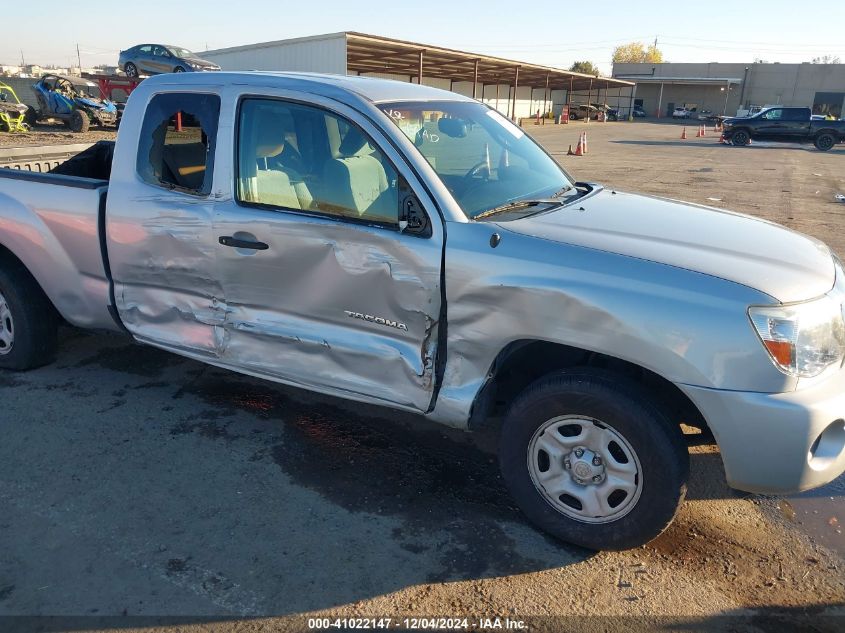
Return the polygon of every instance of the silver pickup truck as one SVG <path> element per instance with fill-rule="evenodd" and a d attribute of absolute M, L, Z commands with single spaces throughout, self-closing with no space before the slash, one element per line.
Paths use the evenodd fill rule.
<path fill-rule="evenodd" d="M 98 144 L 46 174 L 0 169 L 0 367 L 22 371 L 49 362 L 55 353 L 57 323 L 125 332 L 135 340 L 234 371 L 341 397 L 419 413 L 437 422 L 468 429 L 501 422 L 500 465 L 507 486 L 530 521 L 559 538 L 591 548 L 627 548 L 647 542 L 668 526 L 685 496 L 689 459 L 684 430 L 697 429 L 716 438 L 730 486 L 747 491 L 778 494 L 822 485 L 845 471 L 845 326 L 842 321 L 845 286 L 842 265 L 824 244 L 769 222 L 710 208 L 615 191 L 574 180 L 517 126 L 483 103 L 432 88 L 367 78 L 275 73 L 198 73 L 149 78 L 131 95 L 115 145 Z"/>

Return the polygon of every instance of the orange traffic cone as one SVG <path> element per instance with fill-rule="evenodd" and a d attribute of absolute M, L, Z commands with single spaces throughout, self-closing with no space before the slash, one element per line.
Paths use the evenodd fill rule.
<path fill-rule="evenodd" d="M 569 156 L 575 155 L 575 152 L 573 152 L 572 146 L 570 143 L 569 148 L 567 154 Z"/>
<path fill-rule="evenodd" d="M 702 127 L 702 137 L 705 137 L 706 135 L 706 124 L 703 124 Z"/>
<path fill-rule="evenodd" d="M 583 133 L 583 152 L 584 154 L 588 153 L 588 148 L 587 135 L 586 131 L 584 132 Z"/>
<path fill-rule="evenodd" d="M 725 143 L 725 138 L 723 132 L 720 136 L 719 141 L 717 141 L 721 144 Z"/>
<path fill-rule="evenodd" d="M 686 130 L 685 126 L 684 126 L 681 137 L 680 136 L 681 140 L 686 140 L 687 138 Z"/>
<path fill-rule="evenodd" d="M 579 138 L 574 154 L 576 156 L 582 156 L 584 152 L 583 145 L 583 132 L 582 134 Z"/>
<path fill-rule="evenodd" d="M 697 130 L 696 137 L 697 138 L 701 137 L 702 135 L 701 131 L 701 127 L 699 126 Z"/>

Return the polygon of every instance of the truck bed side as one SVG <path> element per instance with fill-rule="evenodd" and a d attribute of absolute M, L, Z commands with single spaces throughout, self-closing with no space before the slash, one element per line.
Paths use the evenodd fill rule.
<path fill-rule="evenodd" d="M 0 256 L 7 255 L 6 250 L 22 262 L 40 285 L 60 314 L 71 324 L 88 328 L 119 329 L 109 312 L 110 289 L 101 246 L 100 230 L 108 184 L 105 180 L 63 175 L 39 173 L 0 168 Z"/>

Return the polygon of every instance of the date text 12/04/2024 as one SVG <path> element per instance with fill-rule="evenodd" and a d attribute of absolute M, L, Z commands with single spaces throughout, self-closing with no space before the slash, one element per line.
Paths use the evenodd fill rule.
<path fill-rule="evenodd" d="M 527 630 L 528 626 L 523 620 L 517 619 L 495 617 L 461 618 L 431 617 L 396 618 L 383 617 L 379 618 L 308 618 L 308 630 L 333 630 L 367 629 L 440 630 Z"/>

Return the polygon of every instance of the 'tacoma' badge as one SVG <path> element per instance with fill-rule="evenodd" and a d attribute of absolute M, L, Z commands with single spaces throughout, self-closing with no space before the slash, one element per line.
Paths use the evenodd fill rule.
<path fill-rule="evenodd" d="M 346 310 L 344 312 L 348 317 L 363 320 L 377 324 L 386 326 L 405 331 L 408 331 L 406 324 L 392 320 L 372 315 Z"/>

